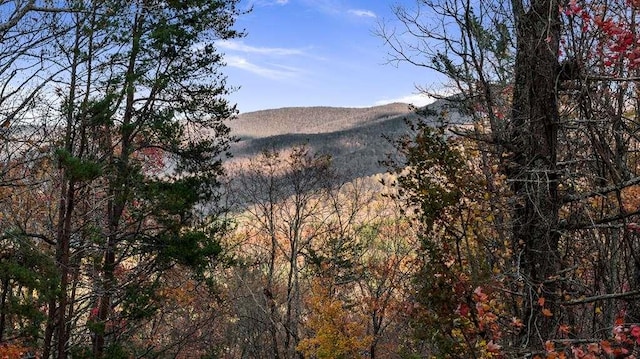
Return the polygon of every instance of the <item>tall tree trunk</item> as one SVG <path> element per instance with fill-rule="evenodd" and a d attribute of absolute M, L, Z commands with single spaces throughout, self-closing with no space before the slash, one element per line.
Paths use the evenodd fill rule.
<path fill-rule="evenodd" d="M 107 211 L 107 240 L 102 268 L 103 276 L 103 294 L 101 295 L 98 313 L 98 320 L 105 329 L 110 316 L 113 293 L 117 285 L 114 273 L 116 262 L 116 246 L 119 240 L 119 232 L 121 219 L 128 201 L 131 189 L 130 176 L 130 157 L 133 151 L 132 139 L 135 123 L 134 115 L 135 81 L 137 80 L 136 63 L 140 48 L 140 40 L 144 18 L 145 9 L 141 6 L 136 13 L 132 25 L 132 45 L 125 77 L 125 106 L 121 124 L 119 128 L 120 150 L 119 158 L 115 160 L 116 156 L 113 152 L 113 146 L 107 149 L 111 151 L 109 162 L 115 172 L 115 178 L 109 185 Z M 94 357 L 103 358 L 105 345 L 105 334 L 104 330 L 97 333 L 94 343 Z"/>
<path fill-rule="evenodd" d="M 57 355 L 58 358 L 66 358 L 67 353 L 69 333 L 67 331 L 67 309 L 71 304 L 68 299 L 70 252 L 70 245 L 72 216 L 75 199 L 75 186 L 74 181 L 70 181 L 68 189 L 64 200 L 66 204 L 63 211 L 61 211 L 59 220 L 63 221 L 57 225 L 60 226 L 58 233 L 58 250 L 57 261 L 60 271 L 60 292 L 58 298 L 58 308 L 56 321 Z"/>
<path fill-rule="evenodd" d="M 514 0 L 513 5 L 516 18 L 517 50 L 515 68 L 515 85 L 513 97 L 513 121 L 510 133 L 511 150 L 513 154 L 512 163 L 507 174 L 517 201 L 513 214 L 513 240 L 514 252 L 523 285 L 522 290 L 524 295 L 520 318 L 526 326 L 521 339 L 521 345 L 528 348 L 541 348 L 545 342 L 555 331 L 553 319 L 558 317 L 556 302 L 556 284 L 550 279 L 558 271 L 560 260 L 558 250 L 558 216 L 559 206 L 557 173 L 556 169 L 557 157 L 558 107 L 556 97 L 556 87 L 560 30 L 558 0 L 533 0 L 527 10 L 520 0 Z M 538 301 L 540 297 L 546 298 L 542 307 L 543 301 Z"/>
<path fill-rule="evenodd" d="M 69 164 L 63 162 L 62 156 L 59 161 L 59 168 L 62 173 L 62 183 L 59 202 L 56 229 L 56 264 L 59 274 L 58 295 L 49 302 L 49 318 L 45 334 L 45 345 L 44 358 L 48 358 L 53 345 L 52 340 L 55 335 L 55 352 L 57 358 L 66 358 L 67 354 L 69 333 L 67 331 L 67 310 L 69 305 L 68 296 L 70 253 L 70 244 L 72 225 L 72 216 L 75 205 L 76 182 L 69 173 Z M 69 91 L 64 112 L 66 126 L 64 140 L 64 156 L 72 156 L 74 149 L 75 105 L 78 70 L 81 61 L 80 56 L 80 25 L 75 28 L 75 40 L 72 50 L 72 59 L 70 69 L 70 76 Z"/>
<path fill-rule="evenodd" d="M 288 358 L 292 358 L 295 352 L 294 347 L 295 345 L 293 329 L 294 331 L 294 323 L 296 319 L 294 316 L 294 309 L 296 297 L 295 291 L 296 289 L 294 285 L 295 281 L 294 277 L 297 276 L 297 244 L 294 238 L 290 245 L 289 271 L 287 281 L 287 295 L 286 302 L 287 302 L 285 318 L 285 325 L 286 335 L 284 345 L 284 349 Z"/>
<path fill-rule="evenodd" d="M 13 289 L 9 286 L 10 282 L 8 275 L 7 277 L 3 278 L 2 282 L 2 286 L 0 300 L 0 343 L 4 342 L 3 341 L 4 336 L 6 321 L 6 315 L 7 297 L 9 296 L 9 292 Z"/>
<path fill-rule="evenodd" d="M 269 202 L 271 207 L 269 213 L 270 217 L 269 221 L 271 242 L 269 267 L 268 282 L 266 290 L 266 298 L 269 316 L 269 330 L 271 338 L 273 359 L 279 359 L 280 357 L 277 332 L 277 317 L 278 315 L 275 303 L 273 282 L 274 280 L 276 260 L 277 242 L 277 238 L 275 232 L 273 214 L 273 210 L 272 208 L 274 203 L 273 200 Z"/>

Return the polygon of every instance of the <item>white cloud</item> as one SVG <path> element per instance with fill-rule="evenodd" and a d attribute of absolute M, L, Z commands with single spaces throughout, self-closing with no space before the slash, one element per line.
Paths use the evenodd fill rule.
<path fill-rule="evenodd" d="M 266 78 L 279 80 L 297 77 L 299 76 L 301 71 L 296 68 L 276 65 L 275 67 L 268 67 L 255 64 L 242 57 L 236 56 L 227 56 L 225 59 L 227 66 L 236 68 L 247 71 Z"/>
<path fill-rule="evenodd" d="M 253 6 L 266 6 L 281 5 L 285 5 L 290 1 L 288 0 L 255 0 L 249 3 L 249 4 Z"/>
<path fill-rule="evenodd" d="M 350 9 L 352 10 L 348 10 L 348 13 L 359 17 L 363 17 L 376 18 L 377 16 L 373 11 L 361 9 Z"/>
<path fill-rule="evenodd" d="M 326 13 L 336 15 L 341 13 L 342 6 L 340 4 L 337 0 L 302 0 L 306 5 Z"/>
<path fill-rule="evenodd" d="M 335 16 L 343 16 L 344 14 L 348 14 L 352 16 L 368 18 L 377 18 L 377 15 L 373 11 L 365 9 L 350 9 L 344 6 L 344 1 L 336 0 L 302 0 L 306 5 L 310 7 L 330 15 Z"/>
<path fill-rule="evenodd" d="M 288 56 L 305 55 L 305 51 L 301 49 L 289 48 L 267 47 L 258 47 L 247 45 L 240 41 L 223 40 L 216 42 L 216 46 L 220 48 L 233 51 L 237 51 L 246 53 L 250 53 L 275 56 Z"/>
<path fill-rule="evenodd" d="M 382 105 L 399 102 L 400 103 L 407 103 L 419 107 L 425 106 L 435 102 L 434 98 L 426 94 L 412 94 L 405 96 L 401 97 L 392 99 L 384 99 L 376 102 L 375 105 Z"/>

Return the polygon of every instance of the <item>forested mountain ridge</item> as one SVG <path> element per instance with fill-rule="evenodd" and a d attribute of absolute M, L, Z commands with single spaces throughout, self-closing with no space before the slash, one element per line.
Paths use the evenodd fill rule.
<path fill-rule="evenodd" d="M 240 114 L 237 119 L 233 120 L 230 125 L 235 134 L 243 138 L 258 138 L 289 133 L 293 134 L 312 133 L 325 133 L 344 129 L 388 117 L 392 117 L 409 114 L 413 112 L 408 104 L 400 103 L 394 103 L 385 105 L 363 108 L 349 108 L 322 106 L 310 107 L 291 107 L 276 109 L 268 109 Z"/>
<path fill-rule="evenodd" d="M 420 119 L 435 125 L 441 124 L 442 119 L 458 124 L 466 120 L 457 112 L 451 110 L 453 102 L 446 100 L 440 100 L 422 109 L 416 109 L 407 104 L 399 103 L 363 108 L 315 107 L 298 107 L 264 110 L 242 114 L 230 122 L 231 134 L 238 138 L 238 142 L 232 145 L 233 156 L 231 163 L 255 157 L 265 149 L 281 151 L 295 146 L 304 145 L 313 153 L 330 155 L 336 170 L 352 178 L 364 177 L 387 171 L 386 167 L 380 163 L 395 149 L 392 141 L 410 132 L 409 123 Z"/>
<path fill-rule="evenodd" d="M 255 157 L 265 149 L 282 151 L 293 146 L 306 145 L 312 153 L 330 154 L 334 165 L 342 172 L 347 171 L 351 172 L 350 176 L 361 177 L 385 171 L 379 162 L 391 149 L 391 143 L 383 138 L 383 134 L 396 135 L 408 130 L 404 119 L 413 116 L 408 105 L 396 104 L 389 106 L 362 109 L 322 107 L 294 108 L 260 111 L 241 115 L 239 119 L 232 122 L 232 133 L 240 139 L 232 147 L 232 153 L 236 161 Z"/>

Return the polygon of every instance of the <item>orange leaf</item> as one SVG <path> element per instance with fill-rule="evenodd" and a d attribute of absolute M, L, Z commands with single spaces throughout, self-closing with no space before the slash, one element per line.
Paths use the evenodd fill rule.
<path fill-rule="evenodd" d="M 552 317 L 553 315 L 553 313 L 547 308 L 545 308 L 542 310 L 542 314 L 546 317 Z"/>
<path fill-rule="evenodd" d="M 546 341 L 545 344 L 545 349 L 547 353 L 555 352 L 555 347 L 554 343 L 550 341 Z"/>
<path fill-rule="evenodd" d="M 540 297 L 538 300 L 538 302 L 539 306 L 543 307 L 545 303 L 545 299 L 544 297 Z"/>
<path fill-rule="evenodd" d="M 589 345 L 588 343 L 587 350 L 591 353 L 596 354 L 600 354 L 601 349 L 599 345 L 596 343 L 590 343 Z"/>
<path fill-rule="evenodd" d="M 521 320 L 515 317 L 512 317 L 511 321 L 511 325 L 517 328 L 521 328 L 525 326 L 524 325 Z"/>

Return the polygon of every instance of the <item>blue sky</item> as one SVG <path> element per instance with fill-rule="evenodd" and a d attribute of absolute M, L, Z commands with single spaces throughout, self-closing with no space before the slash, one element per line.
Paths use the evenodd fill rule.
<path fill-rule="evenodd" d="M 393 20 L 392 7 L 395 3 L 414 7 L 415 0 L 245 0 L 243 7 L 253 6 L 253 11 L 240 17 L 236 28 L 246 30 L 247 34 L 245 38 L 217 43 L 219 50 L 224 53 L 227 66 L 224 70 L 230 85 L 240 87 L 230 98 L 242 112 L 264 109 L 297 106 L 320 106 L 363 107 L 398 101 L 422 104 L 427 98 L 417 99 L 415 85 L 432 86 L 434 81 L 432 74 L 407 64 L 396 67 L 387 63 L 387 52 L 382 39 L 373 34 L 378 22 Z"/>

